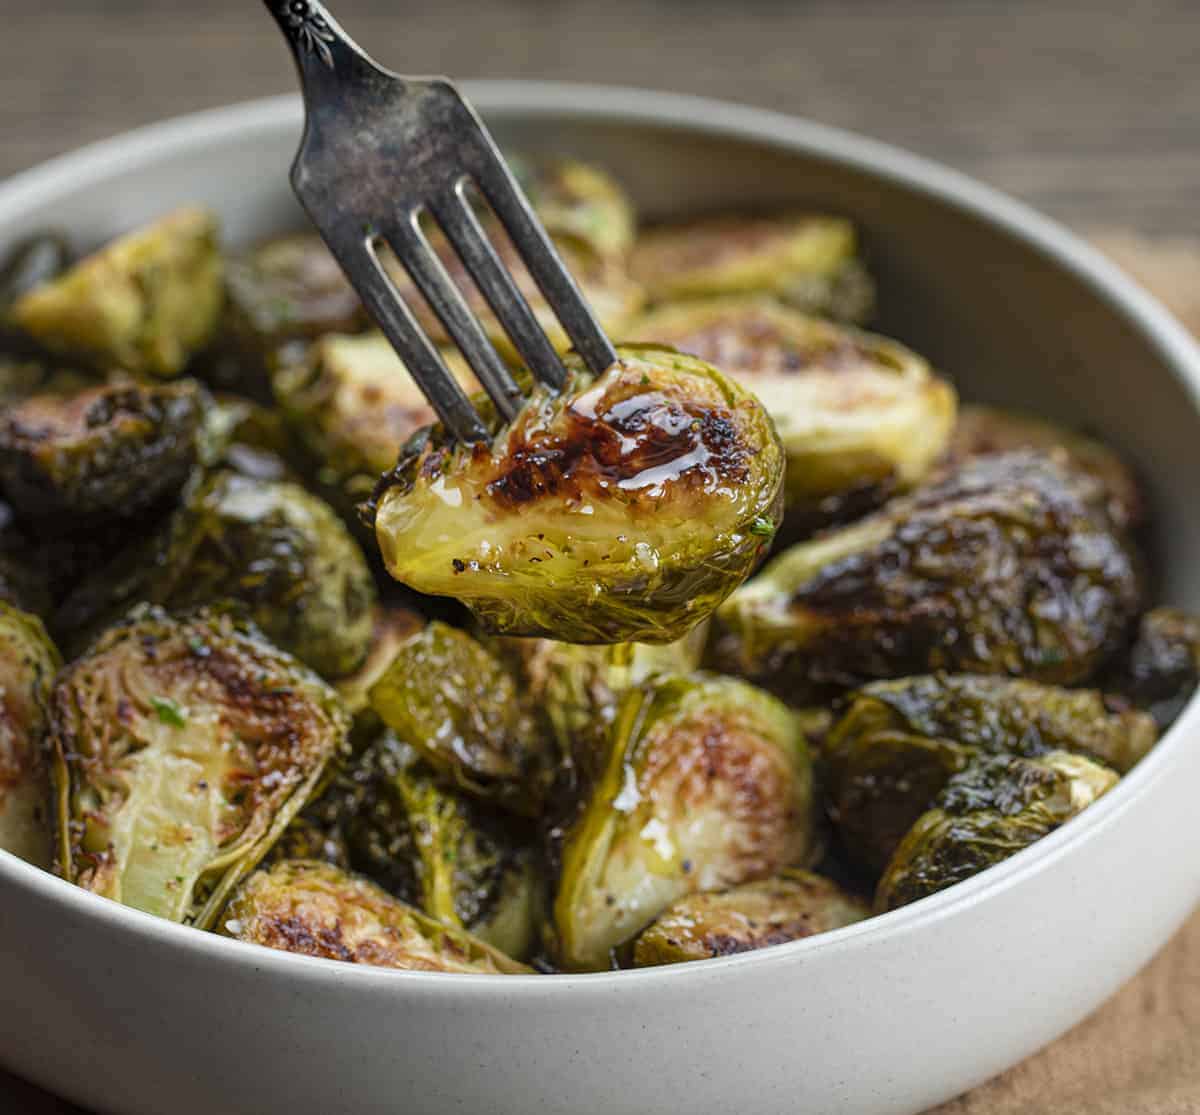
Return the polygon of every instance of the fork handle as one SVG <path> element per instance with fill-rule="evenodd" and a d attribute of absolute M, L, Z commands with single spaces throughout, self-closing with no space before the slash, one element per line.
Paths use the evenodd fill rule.
<path fill-rule="evenodd" d="M 363 78 L 379 71 L 377 67 L 337 23 L 326 8 L 316 0 L 264 0 L 265 6 L 275 19 L 291 48 L 301 79 L 306 101 L 311 101 L 315 87 L 324 86 L 321 96 L 328 96 L 331 90 L 346 84 L 348 78 L 355 76 Z"/>

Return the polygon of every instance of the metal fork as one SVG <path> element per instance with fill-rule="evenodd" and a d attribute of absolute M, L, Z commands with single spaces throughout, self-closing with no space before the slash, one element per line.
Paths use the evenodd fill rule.
<path fill-rule="evenodd" d="M 293 189 L 356 291 L 449 431 L 462 442 L 484 441 L 490 436 L 486 426 L 389 277 L 378 253 L 382 243 L 392 250 L 464 356 L 506 422 L 514 418 L 525 401 L 520 388 L 432 246 L 421 223 L 432 219 L 440 228 L 536 379 L 558 390 L 567 377 L 562 362 L 485 232 L 467 193 L 473 185 L 490 206 L 574 346 L 592 371 L 599 373 L 616 361 L 616 354 L 479 117 L 447 78 L 403 78 L 379 67 L 344 32 L 323 5 L 312 0 L 264 0 L 291 46 L 301 80 L 306 110 L 306 129 L 290 175 Z"/>

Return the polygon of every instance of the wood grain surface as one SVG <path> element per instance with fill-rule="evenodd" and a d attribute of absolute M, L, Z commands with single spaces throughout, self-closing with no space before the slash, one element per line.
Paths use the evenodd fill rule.
<path fill-rule="evenodd" d="M 336 0 L 342 21 L 396 69 L 468 77 L 532 77 L 620 83 L 723 97 L 809 116 L 876 136 L 944 161 L 999 186 L 1081 229 L 1124 229 L 1096 234 L 1097 242 L 1162 296 L 1183 319 L 1200 332 L 1200 146 L 1200 5 L 1194 0 L 741 0 L 740 4 L 710 0 L 441 0 L 436 4 L 391 0 Z M 172 114 L 292 89 L 293 78 L 282 46 L 251 0 L 208 0 L 194 4 L 143 0 L 57 0 L 40 14 L 16 0 L 0 0 L 0 178 L 79 145 Z M 1200 914 L 1147 969 L 1102 1009 L 1050 1048 L 980 1089 L 939 1109 L 938 1115 L 1200 1115 Z M 0 1111 L 36 1115 L 81 1115 L 79 1110 L 0 1072 Z"/>

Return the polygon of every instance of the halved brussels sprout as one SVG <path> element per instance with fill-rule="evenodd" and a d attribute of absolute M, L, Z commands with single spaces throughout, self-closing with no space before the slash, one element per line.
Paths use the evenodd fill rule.
<path fill-rule="evenodd" d="M 804 311 L 847 321 L 863 321 L 873 308 L 874 294 L 870 279 L 855 256 L 857 239 L 853 225 L 844 219 L 812 214 L 756 215 L 727 214 L 689 220 L 652 229 L 640 235 L 631 256 L 631 271 L 654 302 L 732 294 L 769 293 Z"/>
<path fill-rule="evenodd" d="M 513 676 L 496 657 L 467 633 L 436 620 L 410 636 L 396 649 L 386 670 L 369 691 L 371 707 L 398 738 L 413 747 L 434 770 L 473 795 L 490 798 L 516 812 L 534 816 L 540 812 L 551 771 L 547 768 L 544 744 L 518 692 Z"/>
<path fill-rule="evenodd" d="M 341 829 L 347 841 L 351 865 L 390 892 L 451 927 L 464 928 L 517 959 L 528 956 L 536 943 L 545 903 L 544 882 L 534 850 L 533 835 L 460 793 L 439 784 L 411 747 L 386 733 L 330 787 L 341 802 Z"/>
<path fill-rule="evenodd" d="M 841 889 L 831 880 L 807 871 L 789 870 L 774 878 L 717 892 L 688 895 L 671 905 L 636 939 L 633 949 L 633 967 L 645 967 L 710 959 L 751 951 L 808 937 L 856 923 L 869 916 L 870 908 Z"/>
<path fill-rule="evenodd" d="M 555 238 L 565 238 L 585 245 L 600 256 L 619 257 L 627 253 L 634 241 L 635 217 L 631 201 L 619 184 L 604 171 L 594 166 L 571 159 L 529 161 L 518 157 L 508 160 L 545 229 Z"/>
<path fill-rule="evenodd" d="M 802 862 L 810 849 L 812 825 L 812 774 L 806 743 L 795 716 L 780 702 L 735 679 L 698 675 L 654 678 L 624 694 L 617 717 L 607 732 L 601 775 L 589 791 L 561 846 L 561 871 L 554 911 L 558 957 L 569 970 L 609 968 L 611 952 L 643 929 L 671 903 L 690 893 L 714 890 L 772 876 L 784 867 Z"/>
<path fill-rule="evenodd" d="M 750 573 L 779 524 L 784 460 L 771 421 L 751 395 L 701 360 L 651 348 L 623 348 L 618 363 L 597 378 L 588 377 L 578 357 L 568 357 L 572 380 L 561 394 L 539 387 L 513 423 L 496 434 L 490 446 L 451 443 L 439 426 L 414 438 L 377 492 L 375 525 L 379 546 L 390 575 L 420 592 L 458 597 L 492 633 L 545 636 L 576 643 L 673 642 L 695 626 Z"/>
<path fill-rule="evenodd" d="M 882 871 L 906 832 L 949 781 L 978 755 L 1013 754 L 1034 757 L 1052 750 L 1083 753 L 1125 773 L 1152 748 L 1158 734 L 1152 718 L 1138 711 L 1112 711 L 1099 691 L 1065 689 L 1021 679 L 968 675 L 934 675 L 870 684 L 857 691 L 827 739 L 829 811 L 842 845 L 859 866 L 876 873 Z"/>
<path fill-rule="evenodd" d="M 363 554 L 332 509 L 294 483 L 256 480 L 224 470 L 205 477 L 186 491 L 183 502 L 160 531 L 123 553 L 66 601 L 56 617 L 56 628 L 65 631 L 92 630 L 137 602 L 150 602 L 176 612 L 223 601 L 236 602 L 272 640 L 329 678 L 355 671 L 365 658 L 371 640 L 375 587 Z"/>
<path fill-rule="evenodd" d="M 1137 558 L 1124 534 L 1113 525 L 1105 509 L 1106 493 L 1089 477 L 1070 468 L 1061 455 L 1024 452 L 976 458 L 864 520 L 783 552 L 717 610 L 709 656 L 718 669 L 744 676 L 797 702 L 873 680 L 941 670 L 1024 676 L 1049 683 L 1072 684 L 1088 679 L 1121 644 L 1142 600 Z"/>
<path fill-rule="evenodd" d="M 50 868 L 52 844 L 51 800 L 48 771 L 43 753 L 48 724 L 48 702 L 55 675 L 62 663 L 39 618 L 0 601 L 0 848 L 44 868 Z"/>
<path fill-rule="evenodd" d="M 532 971 L 462 930 L 448 927 L 409 907 L 370 882 L 323 863 L 307 861 L 286 861 L 251 876 L 231 901 L 220 921 L 219 932 L 239 940 L 293 953 L 374 966 L 410 970 L 483 974 L 520 974 Z"/>
<path fill-rule="evenodd" d="M 667 344 L 714 364 L 755 394 L 774 421 L 786 454 L 785 502 L 789 513 L 798 512 L 820 525 L 836 520 L 849 505 L 857 515 L 881 504 L 894 490 L 909 488 L 922 479 L 945 450 L 954 424 L 957 397 L 950 385 L 933 375 L 926 361 L 898 343 L 799 313 L 765 296 L 729 296 L 663 305 L 641 317 L 629 331 L 639 339 Z"/>
<path fill-rule="evenodd" d="M 39 394 L 0 411 L 0 487 L 19 512 L 44 522 L 58 520 L 57 533 L 70 533 L 88 520 L 113 516 L 129 517 L 180 489 L 199 459 L 202 427 L 212 400 L 193 380 L 169 384 L 119 383 L 93 387 L 69 395 Z"/>
<path fill-rule="evenodd" d="M 921 816 L 902 841 L 879 883 L 875 900 L 877 913 L 894 909 L 952 886 L 1021 851 L 1083 811 L 1118 782 L 1118 774 L 1084 756 L 1053 751 L 1036 759 L 998 755 L 979 759 L 949 781 L 933 808 Z"/>
<path fill-rule="evenodd" d="M 173 377 L 213 336 L 224 301 L 217 223 L 213 214 L 201 208 L 180 209 L 111 243 L 70 268 L 65 274 L 22 295 L 10 309 L 13 320 L 50 351 L 81 359 L 104 370 L 114 366 L 133 373 Z"/>
<path fill-rule="evenodd" d="M 164 918 L 210 927 L 235 884 L 253 868 L 314 791 L 328 760 L 342 748 L 350 720 L 333 691 L 312 672 L 227 614 L 205 613 L 173 620 L 160 610 L 146 607 L 109 632 L 58 676 L 52 699 L 53 774 L 57 796 L 60 863 L 65 877 L 86 889 Z"/>
<path fill-rule="evenodd" d="M 1152 714 L 1160 729 L 1165 731 L 1175 720 L 1195 691 L 1200 678 L 1200 618 L 1176 608 L 1160 607 L 1147 612 L 1142 618 L 1134 641 L 1113 664 L 1103 680 L 1104 688 Z"/>
<path fill-rule="evenodd" d="M 1091 475 L 1106 488 L 1109 496 L 1108 509 L 1113 521 L 1121 526 L 1133 526 L 1141 522 L 1145 513 L 1145 498 L 1131 467 L 1110 446 L 1030 414 L 987 406 L 967 405 L 960 411 L 947 454 L 949 461 L 960 462 L 970 457 L 1021 450 L 1061 449 L 1071 465 Z"/>

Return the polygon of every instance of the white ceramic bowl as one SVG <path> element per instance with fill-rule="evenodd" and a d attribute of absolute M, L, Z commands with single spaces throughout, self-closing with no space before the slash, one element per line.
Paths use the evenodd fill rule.
<path fill-rule="evenodd" d="M 1200 897 L 1199 710 L 1194 704 L 1152 755 L 1084 816 L 995 869 L 910 907 L 813 939 L 723 960 L 633 973 L 499 978 L 380 971 L 272 952 L 169 924 L 90 895 L 0 852 L 0 1063 L 104 1112 L 186 1115 L 487 1112 L 491 1115 L 709 1113 L 915 1112 L 973 1086 L 1046 1044 L 1106 998 L 1162 945 Z M 1164 600 L 1200 605 L 1200 518 L 1194 511 L 1193 479 L 1200 473 L 1200 355 L 1179 327 L 1147 296 L 1060 227 L 956 173 L 866 140 L 772 113 L 677 97 L 606 88 L 518 83 L 476 84 L 469 91 L 506 145 L 589 156 L 612 167 L 648 212 L 777 201 L 846 212 L 860 224 L 881 292 L 884 330 L 906 339 L 955 377 L 968 398 L 1023 405 L 1093 427 L 1137 460 L 1153 491 Z M 38 224 L 56 223 L 98 241 L 186 199 L 216 205 L 236 241 L 297 223 L 284 176 L 301 126 L 298 103 L 290 98 L 239 106 L 146 129 L 59 160 L 0 186 L 0 245 Z"/>

